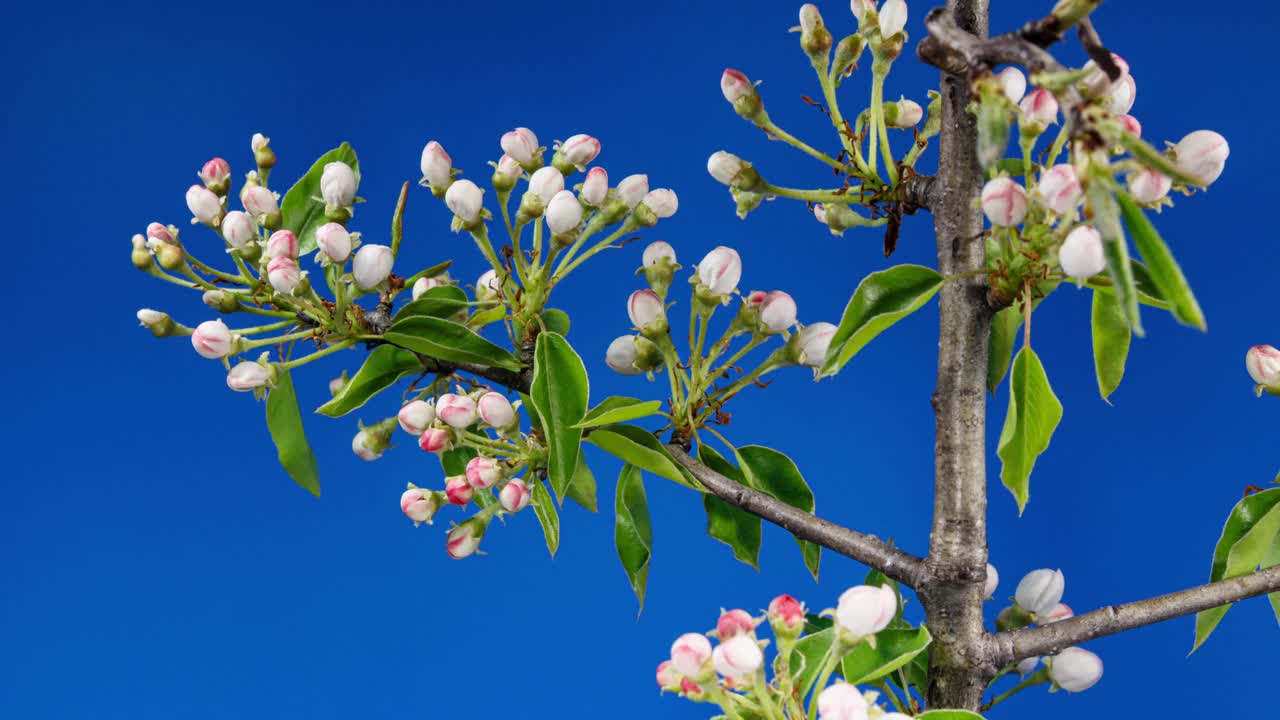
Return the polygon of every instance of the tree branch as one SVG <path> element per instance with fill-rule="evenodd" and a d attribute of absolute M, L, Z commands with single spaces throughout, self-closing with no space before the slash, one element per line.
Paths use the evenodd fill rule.
<path fill-rule="evenodd" d="M 1280 565 L 1265 570 L 1160 596 L 1146 600 L 1107 607 L 1047 625 L 998 633 L 990 637 L 991 649 L 996 665 L 1003 665 L 1029 657 L 1054 654 L 1066 648 L 1089 640 L 1188 615 L 1271 592 L 1280 591 Z"/>
<path fill-rule="evenodd" d="M 491 381 L 513 390 L 528 394 L 531 380 L 531 370 L 519 372 L 505 369 L 468 363 L 458 363 L 448 362 L 427 356 L 418 355 L 426 372 L 440 374 L 449 374 L 459 371 L 465 372 Z"/>
<path fill-rule="evenodd" d="M 800 539 L 812 542 L 835 552 L 863 563 L 912 588 L 917 587 L 924 562 L 920 559 L 894 547 L 873 535 L 862 534 L 835 524 L 793 507 L 767 494 L 745 486 L 703 465 L 677 444 L 667 444 L 667 448 L 675 460 L 688 471 L 712 494 L 735 506 L 784 528 Z"/>

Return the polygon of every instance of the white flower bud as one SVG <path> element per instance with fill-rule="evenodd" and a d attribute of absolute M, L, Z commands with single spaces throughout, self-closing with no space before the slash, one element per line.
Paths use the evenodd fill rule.
<path fill-rule="evenodd" d="M 270 370 L 257 362 L 242 361 L 233 367 L 228 373 L 226 381 L 229 388 L 235 391 L 244 392 L 265 386 L 270 378 Z"/>
<path fill-rule="evenodd" d="M 246 211 L 256 219 L 273 216 L 279 213 L 278 201 L 276 195 L 266 188 L 259 185 L 248 185 L 241 192 L 241 202 Z"/>
<path fill-rule="evenodd" d="M 1129 174 L 1127 178 L 1129 192 L 1137 202 L 1144 204 L 1154 203 L 1167 196 L 1172 186 L 1171 178 L 1155 170 L 1147 168 L 1143 168 Z"/>
<path fill-rule="evenodd" d="M 331 261 L 337 263 L 343 263 L 349 258 L 352 248 L 352 241 L 351 236 L 344 226 L 335 222 L 329 222 L 317 229 L 315 234 L 317 245 L 323 254 Z"/>
<path fill-rule="evenodd" d="M 393 267 L 394 257 L 390 248 L 384 245 L 370 244 L 361 246 L 355 256 L 352 267 L 352 273 L 358 287 L 363 290 L 368 290 L 382 283 L 389 275 Z"/>
<path fill-rule="evenodd" d="M 645 268 L 656 266 L 663 261 L 666 260 L 673 266 L 677 264 L 676 255 L 673 247 L 668 243 L 664 241 L 654 241 L 647 246 L 642 254 L 642 264 Z"/>
<path fill-rule="evenodd" d="M 897 597 L 893 588 L 887 585 L 877 586 L 862 585 L 848 589 L 840 596 L 836 611 L 836 624 L 851 637 L 861 638 L 876 634 L 886 628 L 897 612 Z"/>
<path fill-rule="evenodd" d="M 751 634 L 743 633 L 735 636 L 723 642 L 714 649 L 712 656 L 713 665 L 718 673 L 727 678 L 739 679 L 751 677 L 763 664 L 763 653 L 756 640 Z"/>
<path fill-rule="evenodd" d="M 413 300 L 417 300 L 425 293 L 432 288 L 444 286 L 450 284 L 446 275 L 434 277 L 422 277 L 415 281 L 411 291 Z"/>
<path fill-rule="evenodd" d="M 452 180 L 452 164 L 451 157 L 439 143 L 433 140 L 427 143 L 422 152 L 420 164 L 423 179 L 433 186 L 446 189 Z"/>
<path fill-rule="evenodd" d="M 759 306 L 760 322 L 763 328 L 769 333 L 775 334 L 785 332 L 797 322 L 797 305 L 793 298 L 788 294 L 782 291 L 772 291 L 767 294 Z"/>
<path fill-rule="evenodd" d="M 636 375 L 641 374 L 641 370 L 634 366 L 638 355 L 634 337 L 630 335 L 625 335 L 616 338 L 611 342 L 606 351 L 606 364 L 613 370 L 623 375 Z"/>
<path fill-rule="evenodd" d="M 483 199 L 483 191 L 471 181 L 466 179 L 460 179 L 451 184 L 445 195 L 446 207 L 465 223 L 470 224 L 475 222 L 480 217 Z"/>
<path fill-rule="evenodd" d="M 528 192 L 536 196 L 545 203 L 549 202 L 552 198 L 564 189 L 564 175 L 554 167 L 547 166 L 539 169 L 530 176 Z"/>
<path fill-rule="evenodd" d="M 1068 692 L 1081 692 L 1095 685 L 1103 674 L 1103 663 L 1096 654 L 1078 647 L 1072 647 L 1064 650 L 1051 658 L 1049 662 L 1051 678 L 1059 687 Z"/>
<path fill-rule="evenodd" d="M 889 39 L 904 29 L 908 18 L 908 9 L 905 0 L 886 0 L 879 12 L 879 27 L 882 38 Z"/>
<path fill-rule="evenodd" d="M 984 589 L 984 597 L 989 598 L 993 597 L 999 583 L 999 574 L 995 566 L 987 562 Z"/>
<path fill-rule="evenodd" d="M 1048 612 L 1038 617 L 1037 620 L 1040 624 L 1049 624 L 1074 617 L 1074 612 L 1069 606 L 1064 603 L 1059 602 Z"/>
<path fill-rule="evenodd" d="M 816 699 L 819 720 L 866 720 L 868 716 L 868 705 L 863 695 L 853 685 L 842 682 L 838 682 L 822 690 Z"/>
<path fill-rule="evenodd" d="M 475 423 L 478 416 L 478 412 L 475 402 L 467 396 L 450 393 L 441 396 L 436 402 L 436 414 L 439 419 L 450 426 L 456 428 L 465 428 Z"/>
<path fill-rule="evenodd" d="M 324 167 L 320 182 L 320 190 L 321 196 L 327 205 L 333 207 L 351 207 L 355 200 L 357 180 L 353 169 L 344 162 L 337 161 L 328 163 Z"/>
<path fill-rule="evenodd" d="M 1130 67 L 1126 61 L 1118 55 L 1112 53 L 1112 59 L 1121 71 L 1121 75 L 1114 81 L 1091 59 L 1082 68 L 1085 72 L 1081 85 L 1082 94 L 1091 98 L 1101 96 L 1110 91 L 1115 85 L 1120 83 L 1129 75 Z"/>
<path fill-rule="evenodd" d="M 1024 676 L 1028 675 L 1036 669 L 1041 659 L 1037 656 L 1023 659 L 1022 661 L 1019 661 L 1016 667 L 1020 675 Z"/>
<path fill-rule="evenodd" d="M 810 367 L 817 368 L 823 364 L 832 339 L 837 329 L 834 324 L 826 322 L 818 322 L 805 326 L 799 333 L 798 342 L 803 355 L 803 364 Z"/>
<path fill-rule="evenodd" d="M 727 296 L 735 290 L 741 278 L 742 268 L 740 256 L 734 249 L 724 246 L 718 246 L 708 253 L 697 265 L 698 281 L 706 291 L 715 296 Z"/>
<path fill-rule="evenodd" d="M 503 509 L 509 513 L 516 513 L 528 506 L 531 500 L 531 491 L 525 482 L 520 479 L 512 479 L 502 489 L 499 494 L 499 501 Z"/>
<path fill-rule="evenodd" d="M 575 134 L 562 143 L 559 149 L 565 161 L 581 170 L 595 159 L 601 150 L 601 144 L 599 140 L 586 134 Z"/>
<path fill-rule="evenodd" d="M 482 422 L 496 429 L 505 429 L 513 427 L 517 420 L 516 412 L 509 400 L 501 393 L 489 392 L 480 397 L 477 403 L 477 410 Z"/>
<path fill-rule="evenodd" d="M 1132 108 L 1136 99 L 1136 83 L 1131 75 L 1127 75 L 1120 80 L 1113 84 L 1104 96 L 1103 103 L 1110 111 L 1117 115 L 1126 115 Z"/>
<path fill-rule="evenodd" d="M 1036 88 L 1026 95 L 1019 104 L 1022 115 L 1022 122 L 1024 127 L 1033 126 L 1042 130 L 1048 126 L 1057 122 L 1059 104 L 1055 96 L 1045 88 Z"/>
<path fill-rule="evenodd" d="M 671 647 L 670 656 L 673 668 L 683 676 L 692 679 L 702 674 L 705 665 L 710 661 L 713 652 L 710 642 L 706 636 L 698 633 L 687 633 L 678 637 Z"/>
<path fill-rule="evenodd" d="M 562 235 L 576 229 L 583 219 L 583 208 L 577 197 L 569 190 L 561 190 L 553 196 L 548 204 L 544 215 L 552 235 Z M 558 173 L 554 168 L 544 168 L 552 171 Z"/>
<path fill-rule="evenodd" d="M 642 202 L 649 191 L 649 187 L 647 175 L 641 174 L 634 174 L 623 179 L 617 186 L 617 190 L 621 199 L 628 208 L 634 208 Z"/>
<path fill-rule="evenodd" d="M 222 221 L 220 228 L 222 236 L 227 243 L 233 248 L 242 249 L 250 242 L 258 238 L 257 226 L 251 215 L 242 211 L 237 210 L 228 212 Z"/>
<path fill-rule="evenodd" d="M 580 197 L 583 203 L 591 207 L 597 207 L 604 203 L 608 192 L 608 175 L 605 169 L 601 167 L 593 167 L 587 174 L 580 193 Z"/>
<path fill-rule="evenodd" d="M 499 280 L 495 270 L 491 269 L 481 275 L 476 282 L 476 298 L 480 301 L 492 301 L 500 299 L 502 291 L 502 284 Z"/>
<path fill-rule="evenodd" d="M 1058 164 L 1045 171 L 1041 176 L 1037 191 L 1042 199 L 1045 206 L 1056 214 L 1065 214 L 1075 209 L 1083 197 L 1083 191 L 1074 166 L 1067 164 Z"/>
<path fill-rule="evenodd" d="M 251 150 L 255 153 L 260 152 L 268 147 L 270 139 L 261 133 L 254 133 L 251 139 Z"/>
<path fill-rule="evenodd" d="M 923 118 L 924 110 L 918 103 L 910 99 L 902 98 L 894 103 L 886 103 L 886 123 L 888 127 L 903 129 L 914 127 Z M 892 105 L 892 113 L 888 112 Z"/>
<path fill-rule="evenodd" d="M 656 293 L 651 290 L 646 289 L 635 291 L 630 297 L 628 303 L 628 315 L 633 325 L 642 331 L 665 322 L 666 318 L 665 308 L 663 302 Z"/>
<path fill-rule="evenodd" d="M 1083 281 L 1106 270 L 1106 258 L 1102 239 L 1097 230 L 1090 226 L 1079 226 L 1070 232 L 1059 250 L 1059 262 L 1065 275 Z"/>
<path fill-rule="evenodd" d="M 1025 95 L 1027 87 L 1027 80 L 1025 75 L 1015 67 L 1010 66 L 1003 69 L 995 75 L 1009 101 L 1015 104 L 1019 103 Z"/>
<path fill-rule="evenodd" d="M 195 220 L 206 225 L 214 226 L 218 224 L 222 214 L 222 207 L 220 199 L 215 193 L 202 185 L 192 184 L 186 194 L 186 203 Z"/>
<path fill-rule="evenodd" d="M 297 237 L 291 230 L 281 229 L 272 233 L 267 242 L 265 253 L 268 258 L 285 257 L 296 259 L 299 253 L 299 245 Z"/>
<path fill-rule="evenodd" d="M 520 127 L 506 133 L 501 137 L 500 144 L 505 154 L 511 157 L 522 165 L 528 165 L 539 148 L 538 140 L 535 134 L 527 128 Z"/>
<path fill-rule="evenodd" d="M 981 202 L 983 211 L 987 218 L 994 226 L 1005 227 L 1015 226 L 1021 223 L 1026 215 L 1028 207 L 1026 193 L 1021 185 L 1007 177 L 998 177 L 986 183 L 981 193 Z"/>
<path fill-rule="evenodd" d="M 1027 574 L 1020 582 L 1015 593 L 1015 602 L 1025 611 L 1037 614 L 1044 614 L 1050 612 L 1061 600 L 1065 587 L 1065 580 L 1061 570 L 1039 569 Z"/>
<path fill-rule="evenodd" d="M 371 439 L 367 430 L 362 429 L 352 438 L 352 450 L 355 455 L 361 459 L 367 461 L 374 461 L 381 457 L 383 451 L 373 448 L 370 443 Z"/>
<path fill-rule="evenodd" d="M 1189 174 L 1199 178 L 1208 185 L 1213 183 L 1219 177 L 1223 170 L 1230 151 L 1229 145 L 1223 136 L 1211 130 L 1199 130 L 1186 135 L 1174 148 L 1178 167 Z"/>
<path fill-rule="evenodd" d="M 1280 351 L 1269 345 L 1255 345 L 1247 352 L 1246 361 L 1249 374 L 1256 384 L 1266 387 L 1280 387 Z"/>
<path fill-rule="evenodd" d="M 674 191 L 666 188 L 654 189 L 646 195 L 643 202 L 659 219 L 669 218 L 676 213 L 678 206 L 678 199 Z"/>
<path fill-rule="evenodd" d="M 220 359 L 231 353 L 233 337 L 228 327 L 220 319 L 202 322 L 196 327 L 191 336 L 192 345 L 198 354 L 207 359 Z M 141 320 L 141 312 L 139 316 Z"/>
<path fill-rule="evenodd" d="M 272 287 L 276 292 L 290 296 L 301 284 L 303 275 L 294 259 L 286 256 L 272 258 L 267 268 L 268 279 Z"/>
<path fill-rule="evenodd" d="M 404 405 L 399 411 L 397 417 L 400 427 L 406 432 L 415 436 L 419 436 L 428 429 L 435 420 L 436 416 L 434 405 L 422 400 L 414 400 Z"/>
<path fill-rule="evenodd" d="M 747 166 L 743 160 L 734 154 L 721 150 L 712 154 L 708 160 L 707 168 L 710 175 L 720 183 L 731 186 L 736 178 Z"/>

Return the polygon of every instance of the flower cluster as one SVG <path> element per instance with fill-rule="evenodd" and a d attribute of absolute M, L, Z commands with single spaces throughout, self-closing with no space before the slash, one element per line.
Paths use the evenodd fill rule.
<path fill-rule="evenodd" d="M 1073 617 L 1074 613 L 1069 606 L 1061 602 L 1065 589 L 1065 578 L 1059 569 L 1037 569 L 1023 576 L 1015 591 L 1014 602 L 999 613 L 996 623 L 998 630 L 1004 630 L 1053 623 Z M 1080 692 L 1088 689 L 1100 680 L 1103 670 L 1102 660 L 1095 654 L 1079 647 L 1071 647 L 1043 660 L 1046 667 L 1037 674 L 1042 658 L 1034 657 L 1024 659 L 1016 664 L 1016 671 L 1026 678 L 1024 686 L 1040 683 L 1049 683 L 1068 692 Z M 998 582 L 998 575 L 993 566 L 988 565 L 987 597 L 993 596 Z"/>

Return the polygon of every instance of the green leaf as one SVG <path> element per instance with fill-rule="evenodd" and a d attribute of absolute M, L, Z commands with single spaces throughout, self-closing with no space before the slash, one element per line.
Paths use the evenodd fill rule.
<path fill-rule="evenodd" d="M 562 336 L 567 336 L 570 328 L 570 320 L 569 316 L 565 311 L 554 308 L 543 310 L 541 317 L 544 327 L 547 332 L 552 332 Z"/>
<path fill-rule="evenodd" d="M 1029 496 L 1029 478 L 1037 457 L 1047 449 L 1052 435 L 1062 416 L 1062 406 L 1051 387 L 1044 369 L 1036 353 L 1029 347 L 1024 346 L 1015 359 L 1012 371 L 1008 410 L 998 445 L 998 454 L 1003 462 L 1001 477 L 1003 483 L 1014 495 L 1021 515 Z"/>
<path fill-rule="evenodd" d="M 1138 252 L 1146 263 L 1152 280 L 1162 296 L 1169 302 L 1173 315 L 1182 323 L 1205 331 L 1207 327 L 1203 313 L 1172 253 L 1143 211 L 1126 193 L 1119 193 L 1117 197 L 1125 225 L 1133 239 Z"/>
<path fill-rule="evenodd" d="M 496 306 L 475 311 L 467 318 L 466 323 L 469 327 L 479 328 L 499 321 L 505 318 L 507 313 L 507 309 L 505 305 L 496 305 Z"/>
<path fill-rule="evenodd" d="M 1250 573 L 1260 566 L 1280 533 L 1280 488 L 1273 488 L 1244 497 L 1233 509 L 1226 522 L 1214 553 L 1210 577 L 1210 583 Z M 1193 652 L 1209 637 L 1231 606 L 1225 605 L 1197 613 Z"/>
<path fill-rule="evenodd" d="M 469 461 L 479 455 L 478 451 L 474 448 L 465 446 L 458 446 L 442 452 L 440 458 L 442 469 L 447 478 L 465 475 L 466 467 Z"/>
<path fill-rule="evenodd" d="M 300 254 L 304 255 L 316 249 L 315 230 L 327 222 L 324 203 L 320 199 L 320 181 L 325 165 L 331 162 L 343 162 L 352 167 L 358 187 L 360 179 L 359 163 L 355 151 L 345 142 L 338 147 L 322 155 L 302 177 L 285 194 L 280 204 L 282 226 L 294 232 L 298 240 Z"/>
<path fill-rule="evenodd" d="M 915 720 L 984 720 L 983 716 L 968 710 L 950 709 L 940 709 L 936 710 L 931 710 L 914 716 Z"/>
<path fill-rule="evenodd" d="M 1089 205 L 1093 213 L 1095 227 L 1102 236 L 1108 274 L 1112 283 L 1112 290 L 1134 332 L 1139 336 L 1143 335 L 1136 282 L 1125 236 L 1119 221 L 1119 212 L 1112 179 L 1100 170 L 1091 173 L 1087 194 Z"/>
<path fill-rule="evenodd" d="M 1094 291 L 1091 318 L 1095 371 L 1099 389 L 1103 399 L 1109 402 L 1109 398 L 1123 379 L 1131 338 L 1131 329 L 1114 295 Z"/>
<path fill-rule="evenodd" d="M 1261 565 L 1263 569 L 1272 567 L 1280 564 L 1280 534 L 1277 534 L 1264 556 Z M 1268 598 L 1278 622 L 1280 622 L 1280 591 L 1269 593 Z"/>
<path fill-rule="evenodd" d="M 749 481 L 748 485 L 804 512 L 813 513 L 815 508 L 814 495 L 795 464 L 788 456 L 770 448 L 756 445 L 750 445 L 736 449 L 741 467 L 745 470 Z M 821 557 L 821 546 L 797 538 L 806 566 L 817 581 Z"/>
<path fill-rule="evenodd" d="M 855 684 L 864 684 L 881 678 L 908 664 L 928 647 L 932 639 L 926 627 L 922 626 L 917 629 L 886 629 L 875 635 L 875 648 L 867 643 L 858 644 L 842 661 L 842 673 L 848 683 Z"/>
<path fill-rule="evenodd" d="M 989 339 L 989 355 L 987 381 L 987 387 L 990 393 L 994 394 L 1008 372 L 1017 338 L 1018 331 L 1022 324 L 1022 314 L 1019 306 L 1010 306 L 996 313 L 992 320 L 991 333 Z"/>
<path fill-rule="evenodd" d="M 451 285 L 445 285 L 430 288 L 417 299 L 403 306 L 393 317 L 393 323 L 415 316 L 426 316 L 447 319 L 451 319 L 461 312 L 465 312 L 470 306 L 465 293 L 461 288 Z"/>
<path fill-rule="evenodd" d="M 577 423 L 576 427 L 584 428 L 629 421 L 655 414 L 661 410 L 661 400 L 645 401 L 633 398 L 620 396 L 610 396 L 586 413 L 581 422 Z"/>
<path fill-rule="evenodd" d="M 558 548 L 560 531 L 559 515 L 553 499 L 544 482 L 533 482 L 531 489 L 530 505 L 532 506 L 542 528 L 548 550 L 553 558 Z"/>
<path fill-rule="evenodd" d="M 649 431 L 632 425 L 616 424 L 595 428 L 587 435 L 586 440 L 627 463 L 654 474 L 700 491 L 702 490 L 684 475 L 658 439 Z"/>
<path fill-rule="evenodd" d="M 629 582 L 638 599 L 641 609 L 643 606 L 652 547 L 652 533 L 647 500 L 639 468 L 629 464 L 623 467 L 618 480 L 615 507 L 615 542 L 620 559 Z"/>
<path fill-rule="evenodd" d="M 462 325 L 445 319 L 428 316 L 417 315 L 408 317 L 392 324 L 383 336 L 385 340 L 418 353 L 449 362 L 470 363 L 519 371 L 522 367 L 519 361 L 506 350 L 484 338 Z"/>
<path fill-rule="evenodd" d="M 847 306 L 829 348 L 820 373 L 825 376 L 837 373 L 860 350 L 881 332 L 922 306 L 936 294 L 944 281 L 943 277 L 931 268 L 915 265 L 900 265 L 868 275 L 859 285 Z"/>
<path fill-rule="evenodd" d="M 534 366 L 530 395 L 543 423 L 550 451 L 548 470 L 551 484 L 557 495 L 563 498 L 572 480 L 581 451 L 582 429 L 576 426 L 587 410 L 589 389 L 587 372 L 581 359 L 565 339 L 556 333 L 544 332 L 537 335 Z"/>
<path fill-rule="evenodd" d="M 729 546 L 736 559 L 758 570 L 758 563 L 762 537 L 762 521 L 759 517 L 730 504 L 709 493 L 702 495 L 707 518 L 707 534 Z M 740 469 L 727 461 L 712 448 L 702 443 L 698 451 L 699 460 L 709 468 L 743 485 L 747 484 L 745 476 Z"/>
<path fill-rule="evenodd" d="M 528 413 L 531 425 L 533 429 L 539 432 L 543 431 L 543 425 L 531 398 L 526 393 L 520 393 L 522 405 Z"/>
<path fill-rule="evenodd" d="M 380 345 L 370 352 L 362 366 L 337 395 L 317 408 L 316 412 L 331 417 L 339 417 L 361 407 L 376 394 L 396 383 L 401 377 L 421 371 L 422 366 L 415 353 L 390 345 Z"/>
<path fill-rule="evenodd" d="M 577 461 L 573 477 L 566 492 L 566 497 L 572 500 L 591 512 L 597 512 L 597 483 L 580 450 L 580 455 Z"/>
<path fill-rule="evenodd" d="M 280 370 L 276 384 L 268 393 L 266 401 L 266 412 L 268 428 L 277 449 L 279 462 L 296 483 L 314 495 L 319 496 L 318 464 L 305 435 L 295 390 L 288 370 Z"/>
<path fill-rule="evenodd" d="M 834 631 L 830 628 L 811 633 L 799 639 L 793 648 L 789 663 L 793 681 L 793 687 L 797 688 L 798 697 L 803 698 L 807 696 L 817 679 L 834 637 Z"/>

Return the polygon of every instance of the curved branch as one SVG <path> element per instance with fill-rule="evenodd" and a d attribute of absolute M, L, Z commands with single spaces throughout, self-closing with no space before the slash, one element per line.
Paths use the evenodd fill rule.
<path fill-rule="evenodd" d="M 1242 576 L 1171 593 L 1146 600 L 1107 607 L 1047 625 L 997 633 L 990 638 L 995 663 L 1002 665 L 1029 657 L 1054 654 L 1066 648 L 1089 640 L 1188 615 L 1271 592 L 1280 591 L 1280 565 Z"/>
<path fill-rule="evenodd" d="M 418 355 L 426 372 L 440 374 L 448 374 L 459 371 L 466 372 L 528 395 L 531 379 L 531 370 L 519 372 L 506 369 L 469 363 L 453 363 L 422 355 Z"/>
<path fill-rule="evenodd" d="M 893 547 L 875 536 L 863 534 L 840 526 L 793 507 L 767 494 L 745 486 L 705 466 L 692 457 L 680 445 L 668 444 L 667 449 L 678 463 L 687 470 L 712 494 L 735 506 L 784 528 L 800 539 L 809 541 L 865 564 L 909 587 L 916 588 L 923 570 L 923 563 L 921 559 Z"/>

